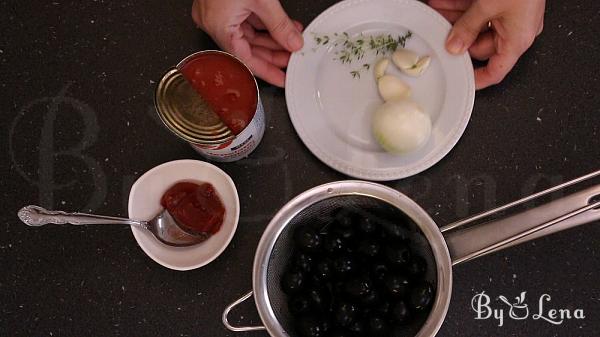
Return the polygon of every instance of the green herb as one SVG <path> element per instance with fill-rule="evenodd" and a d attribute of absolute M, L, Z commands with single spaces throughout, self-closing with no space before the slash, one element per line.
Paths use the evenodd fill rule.
<path fill-rule="evenodd" d="M 361 34 L 355 37 L 351 37 L 347 32 L 335 33 L 331 36 L 329 35 L 313 33 L 313 37 L 317 46 L 333 45 L 335 55 L 334 60 L 338 60 L 343 64 L 351 64 L 356 61 L 364 59 L 368 52 L 377 55 L 386 55 L 393 52 L 400 47 L 404 48 L 406 43 L 412 36 L 412 32 L 408 31 L 406 34 L 395 37 L 390 34 L 368 35 Z M 350 74 L 355 78 L 360 78 L 360 71 L 370 69 L 370 63 L 364 63 L 361 68 L 351 71 Z"/>

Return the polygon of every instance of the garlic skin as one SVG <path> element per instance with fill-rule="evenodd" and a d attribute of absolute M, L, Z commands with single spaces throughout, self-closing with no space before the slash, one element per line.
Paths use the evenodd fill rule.
<path fill-rule="evenodd" d="M 429 66 L 431 61 L 431 57 L 429 56 L 425 56 L 421 58 L 420 58 L 418 62 L 412 67 L 407 69 L 401 69 L 404 73 L 410 76 L 414 77 L 418 77 L 422 75 L 427 69 Z"/>
<path fill-rule="evenodd" d="M 376 80 L 378 80 L 382 77 L 384 76 L 389 64 L 389 59 L 387 58 L 382 58 L 384 59 L 380 59 L 375 65 L 374 68 L 374 72 Z"/>
<path fill-rule="evenodd" d="M 373 116 L 372 123 L 372 131 L 377 141 L 385 151 L 395 154 L 404 154 L 412 152 L 422 147 L 430 139 L 432 128 L 432 123 L 429 115 L 423 112 L 422 108 L 412 100 L 406 99 L 402 100 L 394 100 L 385 103 L 376 110 Z"/>
<path fill-rule="evenodd" d="M 411 93 L 411 89 L 408 84 L 407 84 L 397 77 L 392 75 L 384 75 L 378 79 L 378 88 L 380 96 L 382 97 L 384 101 L 403 99 L 410 97 Z"/>
<path fill-rule="evenodd" d="M 412 68 L 419 60 L 419 56 L 414 52 L 407 49 L 403 48 L 395 51 L 392 55 L 392 60 L 395 65 L 401 70 Z"/>

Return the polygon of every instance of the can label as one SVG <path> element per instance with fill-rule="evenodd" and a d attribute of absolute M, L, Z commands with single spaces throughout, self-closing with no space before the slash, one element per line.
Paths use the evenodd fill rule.
<path fill-rule="evenodd" d="M 195 150 L 204 157 L 212 161 L 225 162 L 231 162 L 239 160 L 248 156 L 253 151 L 254 151 L 262 139 L 265 129 L 265 114 L 260 97 L 257 103 L 257 109 L 252 119 L 243 131 L 230 141 L 220 144 L 213 145 L 197 144 L 190 143 Z"/>

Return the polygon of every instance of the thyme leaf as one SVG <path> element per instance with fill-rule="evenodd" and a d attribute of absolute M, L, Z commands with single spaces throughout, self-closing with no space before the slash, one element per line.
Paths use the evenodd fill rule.
<path fill-rule="evenodd" d="M 384 56 L 392 53 L 400 47 L 404 48 L 407 42 L 412 36 L 412 32 L 408 31 L 403 35 L 394 36 L 391 34 L 365 35 L 361 33 L 358 36 L 352 37 L 346 32 L 338 33 L 337 32 L 332 35 L 312 33 L 315 42 L 318 48 L 320 46 L 332 45 L 334 49 L 334 60 L 340 61 L 343 64 L 350 64 L 356 61 L 363 60 L 367 54 L 374 54 L 377 56 Z M 371 66 L 370 63 L 363 63 L 362 67 L 349 72 L 353 78 L 360 78 L 360 74 L 362 70 L 369 70 Z"/>

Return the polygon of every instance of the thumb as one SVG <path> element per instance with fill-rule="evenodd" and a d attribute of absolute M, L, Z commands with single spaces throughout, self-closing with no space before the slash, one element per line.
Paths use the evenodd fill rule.
<path fill-rule="evenodd" d="M 453 54 L 461 54 L 467 51 L 469 47 L 473 44 L 482 30 L 489 21 L 490 17 L 481 7 L 480 2 L 476 1 L 471 6 L 460 18 L 454 25 L 446 41 L 446 49 Z"/>
<path fill-rule="evenodd" d="M 300 32 L 292 21 L 285 12 L 278 0 L 263 0 L 261 1 L 255 1 L 253 12 L 260 18 L 275 41 L 288 50 L 292 52 L 301 49 L 304 43 Z"/>

